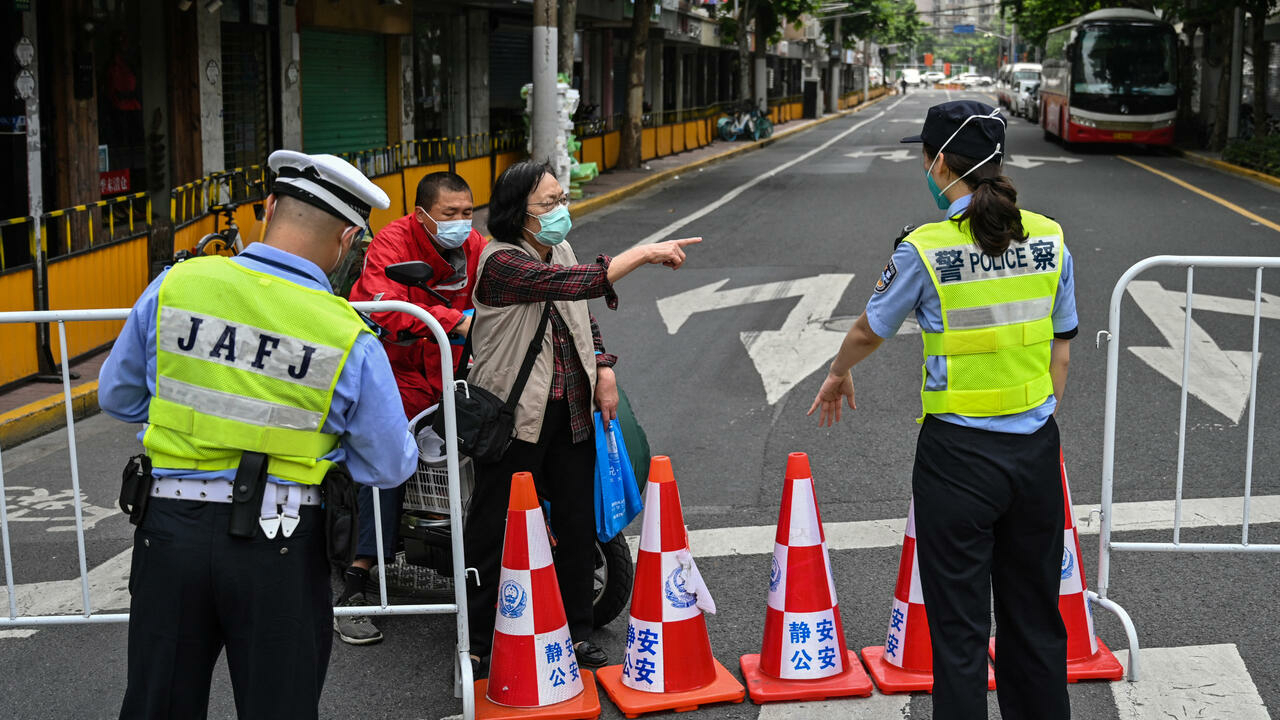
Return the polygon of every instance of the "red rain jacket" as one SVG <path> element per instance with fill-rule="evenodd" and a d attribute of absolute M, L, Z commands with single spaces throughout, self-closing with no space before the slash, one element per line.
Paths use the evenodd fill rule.
<path fill-rule="evenodd" d="M 437 319 L 448 333 L 463 319 L 463 310 L 473 309 L 472 296 L 476 282 L 478 258 L 486 242 L 474 229 L 462 247 L 467 257 L 466 279 L 460 283 L 449 284 L 454 269 L 439 253 L 421 225 L 412 214 L 387 224 L 375 237 L 368 249 L 360 277 L 352 289 L 350 300 L 407 301 L 423 308 Z M 383 339 L 400 391 L 406 417 L 411 418 L 440 400 L 442 383 L 438 348 L 425 324 L 405 312 L 374 313 L 372 319 L 387 331 Z M 447 307 L 421 289 L 409 287 L 388 279 L 383 272 L 387 265 L 410 261 L 424 261 L 431 266 L 434 274 L 429 286 L 450 300 L 452 307 Z M 454 364 L 461 357 L 462 345 L 453 345 Z M 397 342 L 397 338 L 425 338 L 402 345 Z"/>

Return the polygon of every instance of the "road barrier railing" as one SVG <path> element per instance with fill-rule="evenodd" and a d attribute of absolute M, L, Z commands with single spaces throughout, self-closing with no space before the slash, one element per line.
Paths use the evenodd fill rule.
<path fill-rule="evenodd" d="M 1108 329 L 1098 332 L 1097 341 L 1107 340 L 1107 373 L 1104 418 L 1103 458 L 1100 515 L 1100 535 L 1097 591 L 1087 593 L 1091 602 L 1115 614 L 1123 624 L 1129 641 L 1129 681 L 1138 681 L 1140 665 L 1138 633 L 1128 613 L 1109 597 L 1111 560 L 1114 553 L 1128 551 L 1178 553 L 1280 553 L 1280 544 L 1251 543 L 1249 539 L 1253 476 L 1260 333 L 1263 302 L 1262 283 L 1264 270 L 1280 268 L 1280 257 L 1165 256 L 1147 258 L 1133 265 L 1118 280 L 1111 296 Z M 1128 286 L 1137 276 L 1154 268 L 1185 268 L 1185 313 L 1182 343 L 1182 365 L 1173 529 L 1171 539 L 1165 542 L 1116 541 L 1112 539 L 1115 477 L 1116 421 L 1121 340 L 1121 308 Z M 1183 513 L 1184 473 L 1186 465 L 1188 396 L 1191 362 L 1195 272 L 1197 268 L 1254 270 L 1251 363 L 1249 377 L 1248 423 L 1242 506 L 1242 528 L 1239 542 L 1183 542 L 1181 536 Z"/>
<path fill-rule="evenodd" d="M 129 622 L 129 612 L 94 612 L 86 552 L 85 528 L 67 352 L 66 323 L 126 319 L 129 308 L 23 312 L 0 312 L 0 324 L 46 323 L 56 325 L 62 354 L 60 367 L 63 387 L 82 610 L 79 614 L 24 615 L 20 612 L 16 590 L 9 511 L 6 498 L 3 454 L 0 450 L 0 545 L 3 551 L 4 582 L 7 593 L 7 608 L 0 612 L 0 628 Z M 473 679 L 471 670 L 465 581 L 466 573 L 462 542 L 462 507 L 454 400 L 453 393 L 445 393 L 442 400 L 446 434 L 445 441 L 454 597 L 452 603 L 391 605 L 388 596 L 385 572 L 379 572 L 379 604 L 334 608 L 334 614 L 339 616 L 452 614 L 456 615 L 455 696 L 463 700 L 463 717 L 472 720 L 475 712 Z M 447 334 L 435 318 L 417 306 L 401 301 L 353 302 L 355 310 L 365 313 L 386 312 L 405 312 L 427 325 L 439 349 L 443 387 L 453 387 L 453 357 Z M 374 527 L 378 557 L 385 558 L 378 488 L 373 488 Z M 399 402 L 399 398 L 387 398 L 388 402 Z"/>

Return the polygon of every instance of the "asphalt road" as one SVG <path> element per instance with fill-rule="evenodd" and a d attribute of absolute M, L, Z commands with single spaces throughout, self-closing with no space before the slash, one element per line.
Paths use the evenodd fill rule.
<path fill-rule="evenodd" d="M 656 452 L 672 456 L 690 530 L 771 526 L 776 520 L 786 455 L 794 450 L 809 453 L 825 523 L 902 518 L 906 514 L 918 403 L 920 344 L 907 329 L 855 370 L 859 409 L 831 430 L 804 416 L 842 333 L 865 305 L 902 225 L 937 220 L 916 148 L 896 141 L 916 132 L 928 106 L 961 94 L 924 91 L 896 98 L 671 182 L 575 222 L 572 241 L 580 258 L 617 253 L 686 219 L 671 237 L 703 236 L 681 271 L 645 267 L 619 283 L 620 309 L 595 308 L 609 349 L 621 356 L 618 371 Z M 1135 261 L 1157 254 L 1272 255 L 1278 231 L 1150 171 L 1165 172 L 1273 223 L 1280 223 L 1280 194 L 1268 187 L 1137 148 L 1067 148 L 1045 141 L 1036 125 L 1010 118 L 1008 144 L 1021 205 L 1059 219 L 1074 257 L 1081 333 L 1074 343 L 1068 396 L 1058 416 L 1076 505 L 1100 502 L 1107 347 L 1095 348 L 1116 280 Z M 1280 716 L 1280 671 L 1274 661 L 1280 612 L 1270 601 L 1280 590 L 1273 555 L 1123 554 L 1113 559 L 1110 594 L 1132 614 L 1145 648 L 1183 648 L 1234 643 L 1250 678 L 1216 694 L 1226 699 L 1200 717 Z M 1164 374 L 1181 372 L 1184 270 L 1152 270 L 1123 302 L 1115 499 L 1125 503 L 1172 500 L 1177 473 L 1179 384 Z M 1254 276 L 1251 271 L 1201 270 L 1195 276 L 1196 305 L 1195 372 L 1189 387 L 1184 495 L 1189 498 L 1240 497 L 1244 488 Z M 0 632 L 0 716 L 22 718 L 113 718 L 124 687 L 126 628 L 102 624 Z M 322 704 L 323 717 L 437 718 L 458 713 L 451 680 L 452 619 L 403 617 L 379 620 L 388 639 L 375 647 L 336 645 Z M 55 433 L 4 453 L 3 462 L 12 523 L 13 552 L 20 599 L 78 611 L 77 560 L 70 518 L 65 434 Z M 120 555 L 131 546 L 130 525 L 112 508 L 123 459 L 136 450 L 135 429 L 99 415 L 77 425 L 82 486 L 89 505 L 104 509 L 87 533 L 88 563 L 104 587 L 120 586 Z M 720 609 L 708 622 L 715 655 L 736 675 L 739 655 L 759 651 L 769 570 L 765 554 L 715 555 L 698 563 Z M 899 552 L 895 546 L 831 551 L 849 648 L 883 643 Z M 1252 487 L 1255 496 L 1280 495 L 1280 425 L 1270 410 L 1280 385 L 1275 305 L 1267 298 L 1261 332 Z M 1082 683 L 1070 688 L 1076 718 L 1148 717 L 1123 714 L 1112 683 Z M 764 718 L 760 707 L 749 703 L 700 709 L 688 718 Z M 1237 541 L 1239 520 L 1183 533 L 1183 540 Z M 234 715 L 226 672 L 218 671 L 210 710 L 214 718 Z M 1113 615 L 1097 612 L 1098 634 L 1115 649 L 1129 645 Z M 625 616 L 595 638 L 620 662 Z M 1097 535 L 1082 537 L 1084 561 L 1091 587 L 1096 579 Z M 1251 526 L 1251 543 L 1277 542 L 1279 523 Z M 930 698 L 913 696 L 904 711 L 912 718 L 928 717 Z M 1123 533 L 1121 540 L 1168 540 L 1167 529 Z M 837 711 L 814 709 L 791 717 L 847 716 L 858 700 Z M 1244 715 L 1236 704 L 1261 699 L 1263 715 Z M 603 718 L 622 717 L 606 699 Z"/>

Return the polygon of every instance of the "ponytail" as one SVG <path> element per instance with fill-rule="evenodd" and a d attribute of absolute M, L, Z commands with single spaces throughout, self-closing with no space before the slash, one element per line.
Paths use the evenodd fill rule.
<path fill-rule="evenodd" d="M 968 221 L 974 242 L 985 255 L 994 257 L 1003 254 L 1013 242 L 1024 242 L 1027 238 L 1017 204 L 1017 191 L 1010 179 L 1002 174 L 1001 166 L 991 161 L 975 168 L 979 161 L 952 153 L 946 153 L 943 158 L 949 170 L 957 176 L 964 176 L 961 181 L 973 191 L 970 204 L 954 221 L 958 223 Z M 938 150 L 925 144 L 926 155 L 931 159 L 937 156 Z"/>
<path fill-rule="evenodd" d="M 1013 241 L 1022 242 L 1027 238 L 1016 202 L 1017 191 L 1008 177 L 999 174 L 978 179 L 969 184 L 973 192 L 970 204 L 959 217 L 960 222 L 968 219 L 975 244 L 988 256 L 1002 255 Z M 976 171 L 962 182 L 967 182 L 983 170 L 985 166 Z"/>

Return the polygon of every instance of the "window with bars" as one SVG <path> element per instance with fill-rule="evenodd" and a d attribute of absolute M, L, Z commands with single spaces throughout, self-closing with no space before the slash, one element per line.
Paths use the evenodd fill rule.
<path fill-rule="evenodd" d="M 228 170 L 264 163 L 268 153 L 271 135 L 270 58 L 270 34 L 266 29 L 250 25 L 224 23 L 222 30 L 223 135 L 225 165 Z"/>

